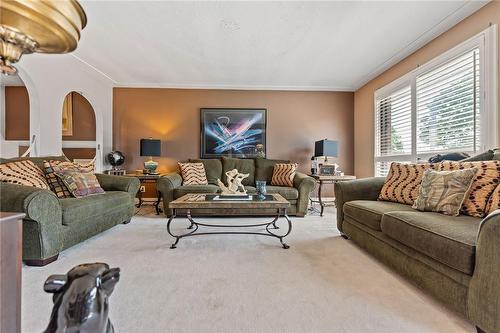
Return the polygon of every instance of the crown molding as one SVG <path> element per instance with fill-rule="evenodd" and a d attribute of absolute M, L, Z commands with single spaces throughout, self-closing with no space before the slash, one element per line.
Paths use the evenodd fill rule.
<path fill-rule="evenodd" d="M 119 83 L 115 85 L 115 88 L 158 88 L 181 89 L 200 89 L 223 90 L 251 90 L 274 91 L 315 91 L 322 92 L 320 91 L 341 92 L 353 92 L 355 91 L 354 87 L 330 86 L 315 86 L 273 85 L 235 85 L 213 84 L 208 83 L 194 84 L 157 83 L 140 83 L 133 82 L 129 83 Z"/>
<path fill-rule="evenodd" d="M 394 55 L 390 57 L 354 85 L 355 91 L 356 91 L 401 61 L 429 43 L 436 38 L 452 28 L 460 22 L 490 2 L 492 0 L 483 0 L 477 1 L 469 0 L 458 9 L 446 17 L 433 27 L 426 31 L 413 41 L 399 51 Z"/>

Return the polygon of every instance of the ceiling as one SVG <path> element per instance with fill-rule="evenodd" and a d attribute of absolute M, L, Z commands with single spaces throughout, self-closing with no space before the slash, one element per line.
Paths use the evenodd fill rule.
<path fill-rule="evenodd" d="M 484 5 L 488 1 L 435 1 L 363 2 L 351 1 L 329 2 L 294 1 L 286 2 L 240 2 L 208 1 L 186 2 L 146 1 L 81 1 L 88 15 L 88 24 L 84 31 L 78 48 L 73 55 L 112 80 L 117 86 L 150 87 L 324 90 L 355 90 L 374 77 Z"/>

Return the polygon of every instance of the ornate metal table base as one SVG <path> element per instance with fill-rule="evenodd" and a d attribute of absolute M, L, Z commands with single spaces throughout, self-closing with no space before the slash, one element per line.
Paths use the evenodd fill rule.
<path fill-rule="evenodd" d="M 234 225 L 225 225 L 204 223 L 196 222 L 192 217 L 189 208 L 187 211 L 187 218 L 191 224 L 188 227 L 189 232 L 181 235 L 174 235 L 171 230 L 171 225 L 176 216 L 176 209 L 173 209 L 172 215 L 170 217 L 167 224 L 167 230 L 170 235 L 175 238 L 175 242 L 170 247 L 171 249 L 175 249 L 180 239 L 186 237 L 202 235 L 227 234 L 244 234 L 268 236 L 279 239 L 281 244 L 284 249 L 288 249 L 290 247 L 282 239 L 290 234 L 292 227 L 291 221 L 287 214 L 286 209 L 278 209 L 275 218 L 270 222 L 254 224 Z M 203 232 L 197 232 L 200 226 L 204 227 L 225 228 L 241 228 L 264 227 L 266 232 L 237 231 Z M 271 231 L 279 228 L 276 223 L 280 217 L 284 217 L 286 220 L 288 229 L 284 235 L 279 235 Z"/>

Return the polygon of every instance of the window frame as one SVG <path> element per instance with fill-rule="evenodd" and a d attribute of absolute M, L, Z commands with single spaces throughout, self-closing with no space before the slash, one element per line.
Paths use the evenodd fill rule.
<path fill-rule="evenodd" d="M 406 161 L 414 163 L 421 160 L 426 160 L 437 153 L 452 152 L 451 150 L 428 153 L 417 153 L 417 78 L 447 63 L 469 51 L 478 48 L 480 60 L 479 74 L 480 90 L 480 144 L 475 151 L 467 151 L 473 154 L 495 146 L 500 142 L 498 136 L 499 130 L 498 100 L 497 79 L 497 37 L 496 25 L 491 25 L 490 27 L 429 61 L 386 85 L 376 90 L 374 94 L 374 103 L 373 122 L 374 126 L 373 141 L 373 174 L 376 175 L 378 162 Z M 379 101 L 408 86 L 411 91 L 411 154 L 377 156 L 379 138 L 377 138 L 377 105 Z"/>

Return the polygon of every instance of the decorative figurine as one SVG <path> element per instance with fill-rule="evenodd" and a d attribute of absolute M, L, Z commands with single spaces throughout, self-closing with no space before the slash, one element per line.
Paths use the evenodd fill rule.
<path fill-rule="evenodd" d="M 89 263 L 79 265 L 74 267 L 66 275 L 52 275 L 47 278 L 44 285 L 44 291 L 48 293 L 53 293 L 53 301 L 54 305 L 51 315 L 50 321 L 44 333 L 114 333 L 114 328 L 108 316 L 108 299 L 120 277 L 120 268 L 110 268 L 106 263 Z"/>
<path fill-rule="evenodd" d="M 237 169 L 233 169 L 225 173 L 227 177 L 227 182 L 228 186 L 225 186 L 220 179 L 217 179 L 218 186 L 221 190 L 221 195 L 246 195 L 246 190 L 242 184 L 242 180 L 248 177 L 250 174 L 245 174 L 239 173 Z M 241 187 L 241 192 L 240 190 Z"/>

